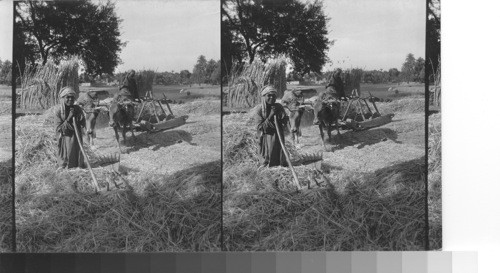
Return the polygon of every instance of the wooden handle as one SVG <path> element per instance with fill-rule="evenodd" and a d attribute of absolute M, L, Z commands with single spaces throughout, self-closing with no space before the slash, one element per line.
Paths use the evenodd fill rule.
<path fill-rule="evenodd" d="M 295 184 L 298 190 L 301 188 L 300 185 L 299 181 L 292 164 L 287 150 L 282 140 L 281 136 L 280 129 L 277 119 L 276 115 L 275 114 L 274 119 L 276 128 L 278 135 L 279 141 L 285 155 L 285 157 L 290 168 L 291 169 Z"/>
<path fill-rule="evenodd" d="M 79 134 L 79 132 L 77 124 L 75 119 L 73 117 L 73 124 L 75 128 L 75 132 L 77 139 L 79 145 L 82 153 L 83 153 L 85 161 L 90 172 L 96 192 L 100 191 L 99 190 L 99 188 L 97 180 L 90 165 L 89 159 L 88 158 L 83 148 Z"/>

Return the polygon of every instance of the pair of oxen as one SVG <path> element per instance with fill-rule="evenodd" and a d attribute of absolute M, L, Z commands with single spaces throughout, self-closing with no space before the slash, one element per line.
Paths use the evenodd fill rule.
<path fill-rule="evenodd" d="M 326 148 L 326 142 L 324 136 L 324 130 L 326 129 L 329 142 L 332 138 L 331 133 L 333 125 L 335 125 L 338 135 L 340 135 L 338 120 L 340 117 L 340 101 L 347 99 L 336 93 L 332 87 L 328 86 L 326 90 L 320 92 L 316 98 L 316 99 L 311 102 L 305 102 L 305 100 L 301 90 L 286 91 L 281 101 L 283 105 L 288 111 L 292 136 L 292 140 L 296 143 L 299 143 L 299 138 L 301 135 L 301 131 L 300 126 L 302 117 L 305 111 L 313 111 L 314 115 L 313 125 L 314 124 L 319 126 L 320 134 L 323 144 Z"/>
<path fill-rule="evenodd" d="M 108 103 L 104 104 L 103 106 L 107 107 L 110 119 L 109 125 L 114 129 L 116 140 L 120 146 L 118 130 L 121 130 L 124 141 L 126 143 L 126 133 L 129 129 L 132 133 L 132 136 L 135 137 L 133 130 L 133 121 L 135 110 L 134 111 L 136 102 L 129 98 L 118 94 Z M 90 91 L 91 92 L 81 93 L 77 102 L 83 109 L 85 113 L 87 131 L 86 132 L 87 142 L 94 146 L 94 140 L 96 137 L 95 129 L 97 118 L 102 108 L 98 101 L 96 92 Z"/>

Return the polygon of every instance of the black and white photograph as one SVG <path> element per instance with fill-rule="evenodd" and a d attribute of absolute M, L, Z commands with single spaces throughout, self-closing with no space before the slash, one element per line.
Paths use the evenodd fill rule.
<path fill-rule="evenodd" d="M 79 0 L 75 1 L 14 1 L 14 65 L 16 85 L 15 150 L 15 216 L 17 252 L 153 252 L 220 251 L 221 218 L 221 121 L 220 1 L 107 1 Z"/>
<path fill-rule="evenodd" d="M 222 4 L 223 144 L 223 248 L 230 251 L 294 251 L 425 250 L 429 248 L 427 240 L 433 241 L 431 249 L 440 248 L 440 216 L 437 208 L 429 212 L 435 221 L 434 238 L 428 238 L 426 212 L 426 137 L 425 120 L 426 1 L 419 0 L 349 1 L 308 1 L 294 0 L 270 1 L 224 0 Z M 435 183 L 436 198 L 440 197 L 440 180 Z"/>

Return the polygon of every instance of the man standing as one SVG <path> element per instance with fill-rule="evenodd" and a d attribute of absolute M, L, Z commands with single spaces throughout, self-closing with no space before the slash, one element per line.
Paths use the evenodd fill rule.
<path fill-rule="evenodd" d="M 285 167 L 288 165 L 283 151 L 280 144 L 277 130 L 279 130 L 283 143 L 284 141 L 284 131 L 283 129 L 286 125 L 288 121 L 288 117 L 286 114 L 282 105 L 276 102 L 277 94 L 277 90 L 271 86 L 266 86 L 261 92 L 262 102 L 260 107 L 257 112 L 257 127 L 259 138 L 260 153 L 262 157 L 262 165 L 271 167 L 280 165 Z M 277 125 L 275 122 L 275 117 L 277 121 Z"/>
<path fill-rule="evenodd" d="M 125 88 L 126 89 L 130 92 L 130 94 L 133 100 L 139 100 L 139 96 L 137 84 L 135 77 L 135 71 L 133 70 L 131 70 L 126 76 L 124 79 L 120 88 L 120 90 Z"/>
<path fill-rule="evenodd" d="M 55 111 L 56 128 L 58 143 L 58 158 L 57 158 L 59 167 L 64 168 L 73 168 L 77 167 L 84 168 L 85 166 L 83 154 L 78 143 L 76 134 L 78 133 L 81 140 L 82 130 L 85 126 L 85 120 L 83 110 L 78 105 L 74 105 L 75 101 L 76 93 L 71 87 L 63 87 L 60 93 L 61 103 L 59 108 Z M 74 121 L 75 121 L 78 128 L 74 128 Z"/>

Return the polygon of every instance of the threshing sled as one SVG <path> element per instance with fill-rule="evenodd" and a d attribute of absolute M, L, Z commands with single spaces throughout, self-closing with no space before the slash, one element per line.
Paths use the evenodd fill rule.
<path fill-rule="evenodd" d="M 142 100 L 142 105 L 134 125 L 138 129 L 145 129 L 149 132 L 156 132 L 160 131 L 174 128 L 185 124 L 188 117 L 187 115 L 176 117 L 173 113 L 169 104 L 169 103 L 164 94 L 165 99 L 160 102 L 160 100 L 153 98 L 151 91 L 147 91 L 146 96 Z M 152 110 L 154 115 L 145 115 L 145 110 L 147 106 Z M 169 114 L 167 114 L 163 107 L 162 102 L 166 105 Z M 160 110 L 160 114 L 157 110 L 157 105 Z"/>
<path fill-rule="evenodd" d="M 353 89 L 352 93 L 347 102 L 347 106 L 341 116 L 339 124 L 341 127 L 354 130 L 355 131 L 365 130 L 387 124 L 391 122 L 394 115 L 393 113 L 387 114 L 382 116 L 379 111 L 376 105 L 375 100 L 370 91 L 369 93 L 369 97 L 360 97 L 357 89 Z M 353 118 L 351 113 L 355 113 Z"/>

